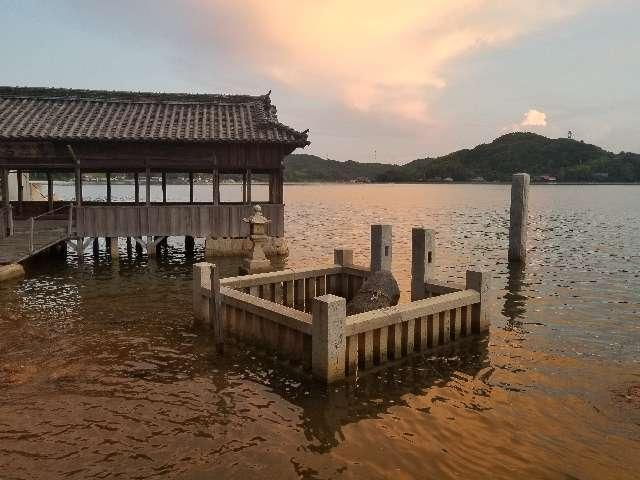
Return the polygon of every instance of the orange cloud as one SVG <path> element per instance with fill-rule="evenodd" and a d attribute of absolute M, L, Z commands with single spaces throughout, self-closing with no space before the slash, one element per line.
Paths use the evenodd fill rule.
<path fill-rule="evenodd" d="M 468 53 L 503 45 L 544 26 L 572 15 L 598 0 L 531 0 L 527 2 L 516 0 L 405 0 L 394 2 L 387 0 L 237 0 L 192 0 L 199 6 L 216 17 L 215 25 L 223 25 L 223 30 L 214 32 L 215 41 L 223 42 L 263 74 L 284 85 L 338 99 L 351 109 L 369 113 L 391 114 L 400 118 L 429 121 L 429 99 L 448 84 L 443 68 L 450 62 L 459 60 Z"/>

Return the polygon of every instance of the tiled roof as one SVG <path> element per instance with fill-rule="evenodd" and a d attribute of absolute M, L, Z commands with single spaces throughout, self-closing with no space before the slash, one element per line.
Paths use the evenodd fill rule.
<path fill-rule="evenodd" d="M 261 96 L 128 92 L 18 87 L 0 87 L 0 139 L 37 140 L 161 141 L 196 142 L 258 142 L 281 143 L 303 147 L 308 145 L 307 132 L 299 132 L 278 122 L 275 106 L 271 104 L 269 94 Z"/>

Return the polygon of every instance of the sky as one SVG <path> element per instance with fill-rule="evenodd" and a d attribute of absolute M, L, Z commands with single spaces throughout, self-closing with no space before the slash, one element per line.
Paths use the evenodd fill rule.
<path fill-rule="evenodd" d="M 640 151 L 640 34 L 640 0 L 382 0 L 161 0 L 57 1 L 0 0 L 0 85 L 152 91 L 265 94 L 269 89 L 281 121 L 299 130 L 310 129 L 311 145 L 303 151 L 334 159 L 402 163 L 474 146 L 511 131 L 530 131 L 551 137 L 565 137 L 570 129 L 576 138 L 615 151 Z"/>

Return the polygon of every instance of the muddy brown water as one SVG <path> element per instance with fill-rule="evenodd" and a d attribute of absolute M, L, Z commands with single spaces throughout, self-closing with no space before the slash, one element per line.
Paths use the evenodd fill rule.
<path fill-rule="evenodd" d="M 123 242 L 119 263 L 87 253 L 81 265 L 72 253 L 65 257 L 41 257 L 29 264 L 25 280 L 0 286 L 0 478 L 399 478 L 640 478 L 640 186 L 533 186 L 531 192 L 530 255 L 525 268 L 510 267 L 506 262 L 509 187 L 489 185 L 288 185 L 285 189 L 287 234 L 291 250 L 290 265 L 299 266 L 331 259 L 333 247 L 353 247 L 358 262 L 368 262 L 369 224 L 380 222 L 394 225 L 394 270 L 406 300 L 409 289 L 411 225 L 424 225 L 438 230 L 438 277 L 461 280 L 468 265 L 495 271 L 491 334 L 446 352 L 446 357 L 419 356 L 330 389 L 316 385 L 250 347 L 237 345 L 218 357 L 210 343 L 191 328 L 191 264 L 203 258 L 203 245 L 199 241 L 194 258 L 185 258 L 182 239 L 170 239 L 167 253 L 156 259 L 126 255 Z M 185 186 L 169 186 L 169 201 L 189 195 Z M 132 186 L 113 185 L 114 198 L 130 198 Z M 85 198 L 101 198 L 105 186 L 85 188 Z M 68 198 L 74 187 L 57 185 L 56 194 Z M 196 197 L 208 198 L 210 186 L 197 186 Z M 222 265 L 229 273 L 238 266 L 228 259 Z"/>

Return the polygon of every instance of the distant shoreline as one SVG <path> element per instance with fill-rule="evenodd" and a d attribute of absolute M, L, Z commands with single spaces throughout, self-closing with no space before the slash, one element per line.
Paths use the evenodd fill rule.
<path fill-rule="evenodd" d="M 315 181 L 303 182 L 285 181 L 284 185 L 488 185 L 511 185 L 511 182 L 473 182 L 469 181 L 435 182 L 357 182 Z M 602 185 L 640 185 L 640 182 L 533 182 L 532 180 L 531 185 L 559 186 Z M 112 181 L 110 185 L 129 185 L 133 186 L 135 182 Z M 53 181 L 54 185 L 64 185 L 73 186 L 75 182 L 65 181 Z M 83 181 L 83 186 L 92 185 L 102 185 L 106 186 L 106 182 L 91 182 Z M 188 183 L 176 182 L 167 182 L 167 185 L 171 185 L 188 186 Z M 38 180 L 34 180 L 29 183 L 46 185 L 47 181 Z M 227 183 L 225 182 L 220 185 L 233 185 L 241 187 L 243 183 Z M 194 185 L 212 185 L 211 183 L 201 182 L 194 182 Z M 251 185 L 269 185 L 265 182 L 256 183 L 255 182 Z M 160 186 L 161 182 L 151 182 L 151 185 L 156 185 Z M 145 185 L 146 183 L 141 181 L 138 185 Z"/>

